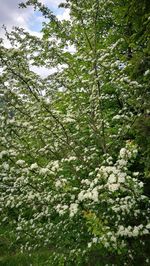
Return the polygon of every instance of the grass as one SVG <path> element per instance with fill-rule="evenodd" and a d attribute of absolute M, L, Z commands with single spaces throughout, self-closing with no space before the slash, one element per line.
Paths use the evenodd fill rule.
<path fill-rule="evenodd" d="M 48 260 L 50 256 L 50 251 L 40 251 L 33 253 L 30 255 L 26 253 L 22 254 L 23 253 L 9 254 L 5 254 L 5 255 L 0 257 L 0 265 L 3 266 L 42 266 L 51 265 L 48 262 Z"/>

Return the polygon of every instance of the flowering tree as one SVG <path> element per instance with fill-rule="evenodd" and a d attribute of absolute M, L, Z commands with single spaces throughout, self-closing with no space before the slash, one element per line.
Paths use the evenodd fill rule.
<path fill-rule="evenodd" d="M 39 9 L 47 19 L 43 26 L 41 39 L 30 35 L 22 29 L 16 28 L 10 33 L 6 32 L 7 37 L 11 44 L 11 48 L 7 49 L 1 42 L 1 66 L 3 70 L 1 77 L 1 84 L 3 95 L 3 110 L 1 118 L 1 151 L 0 155 L 1 165 L 2 189 L 1 197 L 2 203 L 2 226 L 5 230 L 5 235 L 11 235 L 12 243 L 18 245 L 22 252 L 36 250 L 44 246 L 51 249 L 49 265 L 119 265 L 123 264 L 136 265 L 138 259 L 142 265 L 148 264 L 148 243 L 150 230 L 149 211 L 149 197 L 147 188 L 149 172 L 149 148 L 145 145 L 150 142 L 149 137 L 145 143 L 145 133 L 148 129 L 148 125 L 138 126 L 144 116 L 148 123 L 148 106 L 149 98 L 148 85 L 149 69 L 145 63 L 143 73 L 135 75 L 134 63 L 142 48 L 146 50 L 149 44 L 143 33 L 144 42 L 135 34 L 134 23 L 129 24 L 125 17 L 129 4 L 122 1 L 86 0 L 87 1 L 69 0 L 59 7 L 70 8 L 70 20 L 59 21 L 50 10 L 35 0 L 30 0 L 20 6 L 33 5 L 35 9 Z M 31 66 L 44 66 L 48 69 L 55 68 L 56 72 L 43 79 L 32 71 Z M 144 14 L 143 19 L 148 26 L 149 17 Z M 125 32 L 132 28 L 131 33 Z M 134 14 L 136 19 L 136 9 Z"/>

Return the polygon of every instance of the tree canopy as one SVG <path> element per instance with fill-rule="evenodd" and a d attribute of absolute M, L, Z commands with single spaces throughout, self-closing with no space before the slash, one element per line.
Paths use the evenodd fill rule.
<path fill-rule="evenodd" d="M 7 48 L 1 40 L 0 66 L 3 70 L 1 76 L 1 133 L 0 141 L 2 222 L 1 222 L 3 238 L 10 239 L 10 248 L 18 247 L 23 252 L 32 252 L 44 247 L 51 251 L 47 265 L 89 265 L 93 266 L 112 265 L 149 265 L 150 207 L 149 203 L 150 185 L 150 110 L 149 106 L 150 98 L 149 89 L 150 67 L 150 10 L 149 1 L 127 0 L 68 0 L 64 3 L 60 4 L 60 8 L 70 8 L 70 20 L 61 21 L 45 6 L 36 0 L 30 0 L 20 4 L 20 8 L 27 8 L 31 6 L 40 11 L 47 20 L 43 23 L 41 39 L 31 35 L 23 29 L 15 28 L 10 33 L 5 29 L 7 37 L 11 44 L 11 48 Z M 31 71 L 31 66 L 54 68 L 55 72 L 43 78 Z"/>

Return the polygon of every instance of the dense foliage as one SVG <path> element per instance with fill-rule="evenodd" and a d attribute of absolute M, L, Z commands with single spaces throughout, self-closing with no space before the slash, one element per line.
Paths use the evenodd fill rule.
<path fill-rule="evenodd" d="M 89 265 L 93 266 L 112 265 L 149 265 L 150 204 L 149 196 L 150 186 L 150 133 L 149 84 L 150 72 L 149 68 L 150 48 L 150 9 L 148 0 L 143 1 L 133 0 L 128 1 L 118 0 L 68 0 L 59 8 L 70 8 L 70 20 L 59 21 L 50 10 L 35 0 L 31 0 L 21 4 L 22 9 L 32 5 L 36 9 L 40 10 L 47 19 L 43 25 L 41 38 L 30 35 L 22 29 L 16 28 L 9 34 L 6 29 L 6 35 L 11 44 L 11 48 L 6 48 L 1 41 L 1 66 L 3 70 L 1 76 L 2 105 L 0 154 L 1 168 L 2 235 L 2 242 L 9 237 L 10 248 L 19 247 L 22 253 L 36 251 L 44 247 L 51 253 L 46 265 Z M 55 73 L 51 74 L 46 78 L 42 78 L 30 70 L 32 66 L 55 68 Z"/>

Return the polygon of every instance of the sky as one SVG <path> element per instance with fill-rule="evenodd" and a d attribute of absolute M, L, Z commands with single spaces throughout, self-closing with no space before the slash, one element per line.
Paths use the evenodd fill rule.
<path fill-rule="evenodd" d="M 4 35 L 4 30 L 2 29 L 2 25 L 6 26 L 8 31 L 10 31 L 11 30 L 13 26 L 18 26 L 25 29 L 26 30 L 32 34 L 37 36 L 40 37 L 40 32 L 42 25 L 43 18 L 41 13 L 36 11 L 36 13 L 32 7 L 29 7 L 24 9 L 20 9 L 18 6 L 20 2 L 25 2 L 25 0 L 0 0 L 0 37 L 4 39 L 6 48 L 7 47 L 9 47 L 9 43 L 6 39 Z M 49 7 L 60 20 L 65 19 L 69 19 L 69 11 L 61 8 L 58 8 L 58 5 L 62 2 L 66 2 L 63 0 L 38 0 L 42 3 Z M 31 69 L 43 77 L 47 76 L 49 72 L 47 69 L 34 67 Z"/>
<path fill-rule="evenodd" d="M 0 23 L 1 27 L 4 23 L 6 25 L 9 30 L 13 26 L 19 26 L 24 28 L 28 30 L 28 31 L 39 32 L 41 28 L 41 24 L 43 19 L 41 13 L 37 12 L 34 11 L 32 7 L 29 7 L 25 9 L 19 9 L 18 6 L 20 2 L 25 2 L 25 0 L 0 0 Z M 46 5 L 57 15 L 59 19 L 65 18 L 67 19 L 69 15 L 67 10 L 60 8 L 58 10 L 58 6 L 61 2 L 65 2 L 62 0 L 40 0 L 40 2 Z M 2 29 L 0 33 L 2 36 Z"/>

